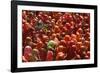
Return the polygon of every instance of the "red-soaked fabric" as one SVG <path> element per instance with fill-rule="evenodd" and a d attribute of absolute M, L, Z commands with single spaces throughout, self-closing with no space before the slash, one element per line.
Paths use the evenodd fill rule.
<path fill-rule="evenodd" d="M 52 51 L 48 51 L 47 54 L 46 60 L 48 61 L 52 61 L 53 59 L 53 52 Z"/>
<path fill-rule="evenodd" d="M 42 49 L 38 51 L 41 51 L 39 52 L 41 61 L 45 61 L 46 59 L 46 54 L 47 54 L 45 50 Z"/>

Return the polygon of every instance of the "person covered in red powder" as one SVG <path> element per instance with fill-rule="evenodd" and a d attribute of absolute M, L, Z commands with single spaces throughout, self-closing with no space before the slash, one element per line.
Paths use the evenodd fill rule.
<path fill-rule="evenodd" d="M 59 12 L 41 11 L 33 11 L 23 10 L 22 13 L 22 37 L 23 41 L 22 43 L 23 51 L 22 58 L 23 62 L 28 62 L 45 61 L 50 61 L 67 60 L 73 60 L 86 59 L 90 59 L 90 14 L 88 13 L 83 13 L 65 12 Z"/>

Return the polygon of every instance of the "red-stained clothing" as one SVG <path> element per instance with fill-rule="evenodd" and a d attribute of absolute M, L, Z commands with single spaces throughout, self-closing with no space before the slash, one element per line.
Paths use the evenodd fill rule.
<path fill-rule="evenodd" d="M 53 52 L 52 51 L 48 51 L 47 54 L 46 60 L 48 61 L 52 61 L 53 59 Z"/>
<path fill-rule="evenodd" d="M 39 54 L 41 61 L 45 61 L 46 59 L 47 52 L 43 49 L 39 49 Z"/>

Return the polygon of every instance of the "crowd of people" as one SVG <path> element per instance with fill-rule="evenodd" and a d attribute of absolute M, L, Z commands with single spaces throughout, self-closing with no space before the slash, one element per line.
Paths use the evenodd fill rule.
<path fill-rule="evenodd" d="M 37 11 L 23 10 L 22 13 L 22 47 L 23 52 L 22 55 L 22 61 L 25 62 L 29 62 L 46 61 L 50 61 L 67 60 L 75 60 L 90 59 L 90 14 L 88 13 L 84 13 L 66 12 L 59 12 L 41 11 Z"/>

